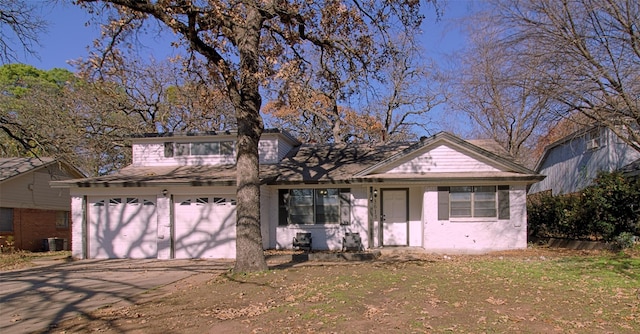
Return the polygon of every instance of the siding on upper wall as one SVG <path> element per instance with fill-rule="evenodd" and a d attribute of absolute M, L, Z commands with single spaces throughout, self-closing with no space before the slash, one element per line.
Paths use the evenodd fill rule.
<path fill-rule="evenodd" d="M 277 141 L 274 137 L 273 139 L 261 139 L 258 144 L 259 159 L 259 163 L 276 163 L 278 158 L 278 145 Z"/>
<path fill-rule="evenodd" d="M 446 145 L 440 145 L 418 156 L 406 158 L 387 171 L 387 173 L 408 173 L 431 172 L 471 172 L 494 171 L 499 171 L 498 169 L 474 158 L 460 152 Z"/>
<path fill-rule="evenodd" d="M 278 157 L 276 162 L 278 162 L 282 160 L 288 153 L 293 147 L 290 143 L 283 140 L 279 140 L 278 143 Z"/>
<path fill-rule="evenodd" d="M 292 146 L 288 141 L 282 140 L 277 137 L 272 137 L 266 138 L 262 137 L 258 145 L 258 148 L 260 160 L 259 162 L 265 164 L 271 164 L 280 162 L 287 154 L 292 148 Z"/>
<path fill-rule="evenodd" d="M 64 177 L 50 174 L 45 169 L 40 171 L 27 173 L 2 183 L 2 196 L 0 200 L 2 207 L 24 208 L 28 208 L 52 210 L 60 210 L 69 211 L 70 205 L 69 189 L 61 188 L 50 188 L 49 182 L 55 180 L 69 179 L 69 176 Z"/>
<path fill-rule="evenodd" d="M 174 166 L 178 165 L 182 166 L 205 165 L 231 164 L 235 163 L 235 155 L 229 156 L 184 156 L 164 157 L 164 141 L 160 143 L 134 143 L 132 147 L 133 163 L 134 166 Z"/>
<path fill-rule="evenodd" d="M 573 193 L 581 190 L 590 184 L 600 171 L 612 172 L 640 158 L 640 153 L 622 142 L 609 130 L 604 130 L 601 141 L 601 145 L 596 149 L 587 149 L 588 135 L 582 135 L 550 149 L 539 168 L 539 174 L 547 175 L 545 179 L 531 186 L 530 193 L 534 193 L 549 190 L 555 195 Z"/>
<path fill-rule="evenodd" d="M 136 143 L 132 145 L 133 166 L 174 166 L 179 165 L 183 166 L 200 165 L 207 165 L 230 164 L 235 163 L 235 155 L 229 156 L 184 156 L 164 157 L 164 142 L 172 142 L 169 140 L 164 140 L 158 143 L 154 142 Z M 259 162 L 264 164 L 277 163 L 287 154 L 292 147 L 291 144 L 276 137 L 261 138 L 258 144 L 259 158 Z M 229 141 L 227 139 L 220 141 Z"/>

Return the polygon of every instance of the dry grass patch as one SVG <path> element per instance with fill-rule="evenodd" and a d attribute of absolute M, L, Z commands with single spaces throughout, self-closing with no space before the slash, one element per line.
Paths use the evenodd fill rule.
<path fill-rule="evenodd" d="M 28 268 L 36 265 L 32 262 L 35 260 L 52 259 L 67 258 L 71 255 L 69 251 L 48 252 L 33 252 L 18 250 L 8 252 L 4 252 L 0 253 L 0 271 L 7 271 Z"/>
<path fill-rule="evenodd" d="M 430 256 L 417 260 L 412 259 L 358 263 L 318 264 L 311 263 L 273 269 L 266 272 L 243 275 L 222 275 L 202 285 L 186 286 L 168 297 L 123 309 L 108 308 L 96 311 L 91 317 L 74 319 L 60 325 L 58 332 L 87 332 L 191 333 L 214 332 L 259 333 L 470 333 L 503 332 L 537 333 L 554 331 L 635 333 L 640 332 L 640 258 L 637 253 L 615 254 L 596 252 L 534 250 L 516 253 L 510 252 L 480 256 Z"/>

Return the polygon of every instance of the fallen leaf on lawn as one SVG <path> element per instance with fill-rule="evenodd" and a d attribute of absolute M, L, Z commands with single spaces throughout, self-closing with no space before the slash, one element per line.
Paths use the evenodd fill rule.
<path fill-rule="evenodd" d="M 486 299 L 487 302 L 493 305 L 502 305 L 506 303 L 506 301 L 501 299 L 497 299 L 492 297 L 490 297 Z"/>

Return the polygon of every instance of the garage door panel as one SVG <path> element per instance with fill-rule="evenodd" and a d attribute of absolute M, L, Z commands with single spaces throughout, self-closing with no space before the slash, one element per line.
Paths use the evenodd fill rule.
<path fill-rule="evenodd" d="M 94 258 L 157 258 L 157 216 L 155 198 L 147 197 L 112 197 L 110 198 L 94 198 L 89 200 L 89 257 Z"/>
<path fill-rule="evenodd" d="M 175 198 L 174 210 L 175 220 L 174 234 L 175 238 L 174 247 L 176 258 L 235 258 L 235 232 L 236 210 L 235 198 L 230 195 L 221 197 L 199 196 L 184 196 Z"/>

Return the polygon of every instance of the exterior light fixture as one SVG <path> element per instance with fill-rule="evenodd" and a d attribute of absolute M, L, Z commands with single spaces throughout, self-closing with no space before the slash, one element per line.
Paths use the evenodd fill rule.
<path fill-rule="evenodd" d="M 162 191 L 162 195 L 165 197 L 167 197 L 168 191 L 167 189 L 163 189 Z"/>

